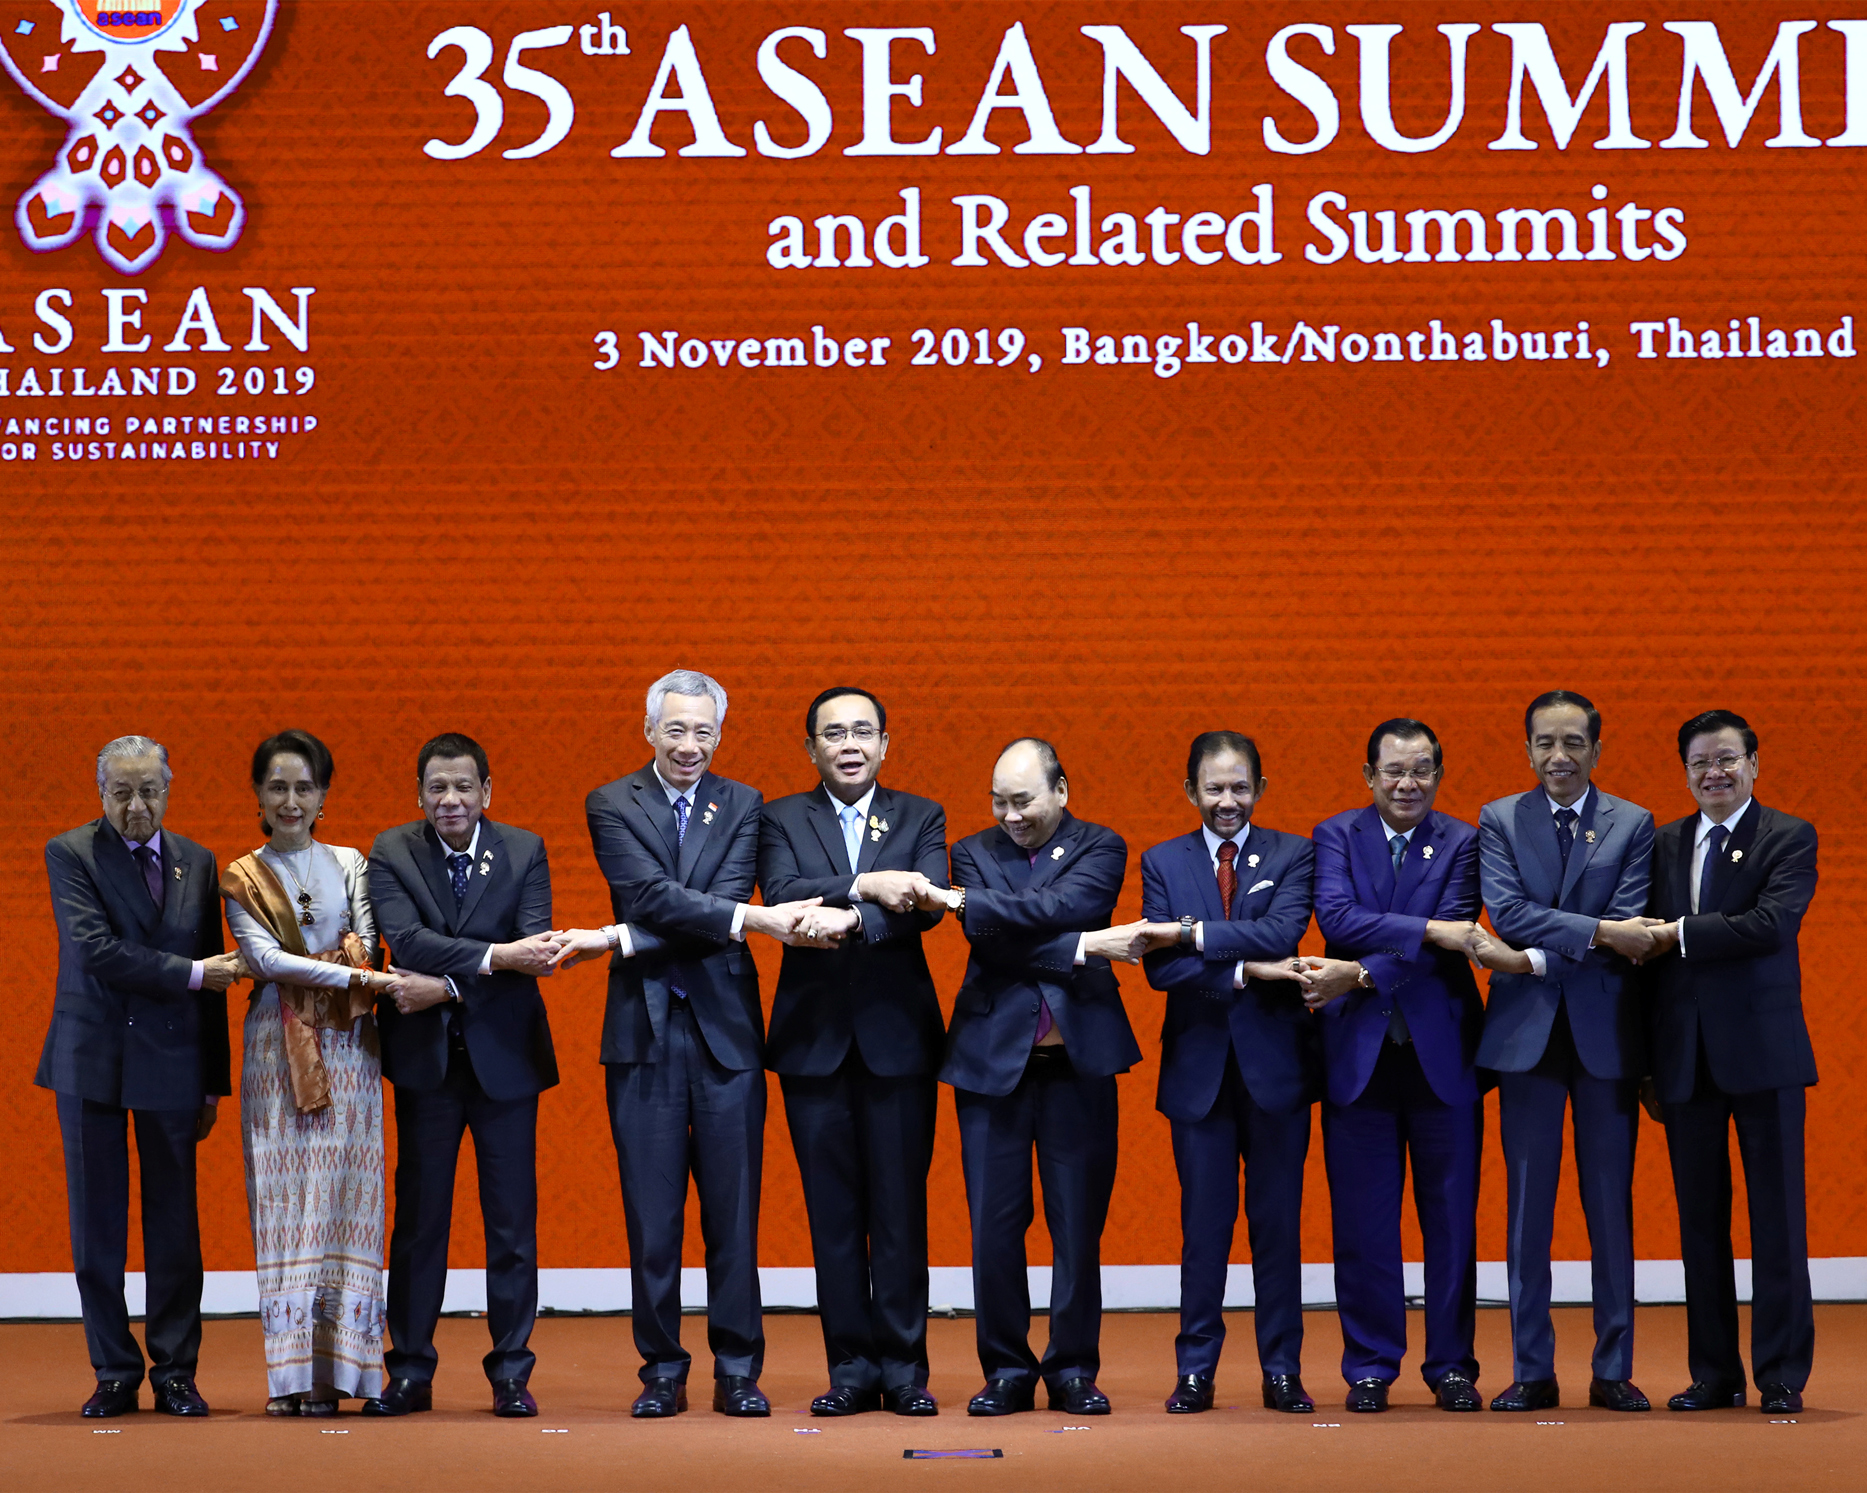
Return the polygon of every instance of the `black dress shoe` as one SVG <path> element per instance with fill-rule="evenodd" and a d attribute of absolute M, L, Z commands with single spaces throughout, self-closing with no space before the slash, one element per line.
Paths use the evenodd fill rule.
<path fill-rule="evenodd" d="M 1358 1413 L 1373 1413 L 1388 1410 L 1389 1383 L 1374 1377 L 1353 1382 L 1344 1401 L 1347 1411 Z"/>
<path fill-rule="evenodd" d="M 671 1417 L 688 1409 L 688 1403 L 685 1383 L 670 1377 L 656 1377 L 645 1381 L 643 1391 L 633 1403 L 630 1414 L 635 1418 L 656 1418 Z"/>
<path fill-rule="evenodd" d="M 1623 1412 L 1647 1412 L 1651 1410 L 1650 1400 L 1629 1380 L 1612 1381 L 1596 1378 L 1591 1381 L 1589 1392 L 1589 1406 Z"/>
<path fill-rule="evenodd" d="M 139 1382 L 124 1380 L 98 1381 L 94 1391 L 81 1408 L 80 1415 L 90 1418 L 109 1418 L 138 1411 Z"/>
<path fill-rule="evenodd" d="M 759 1388 L 756 1380 L 745 1376 L 720 1376 L 715 1379 L 714 1410 L 729 1416 L 750 1418 L 767 1417 L 771 1414 L 768 1400 Z"/>
<path fill-rule="evenodd" d="M 1484 1410 L 1484 1402 L 1471 1379 L 1460 1371 L 1449 1371 L 1433 1386 L 1436 1404 L 1439 1409 L 1451 1412 L 1471 1412 Z"/>
<path fill-rule="evenodd" d="M 1685 1390 L 1671 1397 L 1668 1402 L 1668 1409 L 1674 1411 L 1696 1411 L 1745 1406 L 1746 1390 L 1743 1384 L 1721 1386 L 1701 1381 L 1696 1381 Z"/>
<path fill-rule="evenodd" d="M 841 1417 L 879 1409 L 881 1405 L 881 1394 L 877 1391 L 864 1389 L 854 1386 L 832 1386 L 830 1390 L 814 1399 L 811 1404 L 811 1415 L 822 1417 Z"/>
<path fill-rule="evenodd" d="M 1002 1378 L 995 1378 L 988 1381 L 982 1390 L 969 1401 L 967 1413 L 972 1416 L 997 1416 L 1035 1410 L 1035 1384 Z"/>
<path fill-rule="evenodd" d="M 936 1416 L 939 1412 L 938 1401 L 923 1387 L 910 1384 L 884 1390 L 882 1394 L 883 1408 L 898 1416 L 917 1417 Z"/>
<path fill-rule="evenodd" d="M 1265 1408 L 1291 1413 L 1313 1414 L 1314 1405 L 1296 1374 L 1279 1375 L 1265 1374 L 1263 1378 L 1263 1395 Z"/>
<path fill-rule="evenodd" d="M 378 1398 L 364 1401 L 359 1410 L 362 1415 L 375 1417 L 397 1417 L 411 1413 L 430 1411 L 432 1407 L 432 1384 L 402 1377 L 390 1379 Z"/>
<path fill-rule="evenodd" d="M 499 1417 L 513 1418 L 534 1417 L 539 1413 L 535 1400 L 530 1394 L 525 1381 L 515 1378 L 493 1381 L 493 1413 Z"/>
<path fill-rule="evenodd" d="M 1532 1412 L 1559 1408 L 1560 1395 L 1558 1382 L 1554 1378 L 1546 1380 L 1518 1381 L 1512 1383 L 1508 1389 L 1493 1398 L 1490 1407 L 1495 1412 Z M 1595 1402 L 1591 1387 L 1591 1403 Z"/>
<path fill-rule="evenodd" d="M 1180 1378 L 1165 1403 L 1166 1413 L 1177 1414 L 1199 1413 L 1212 1409 L 1215 1385 L 1214 1378 L 1208 1375 L 1187 1375 Z"/>
<path fill-rule="evenodd" d="M 210 1414 L 208 1405 L 198 1392 L 191 1378 L 179 1375 L 153 1385 L 155 1410 L 159 1413 L 180 1417 L 204 1417 Z"/>
<path fill-rule="evenodd" d="M 1110 1414 L 1112 1409 L 1110 1401 L 1098 1388 L 1093 1380 L 1083 1375 L 1064 1380 L 1049 1388 L 1048 1407 L 1075 1416 L 1097 1416 Z"/>
<path fill-rule="evenodd" d="M 1764 1414 L 1799 1414 L 1803 1408 L 1803 1400 L 1801 1392 L 1782 1384 L 1758 1384 L 1759 1408 Z"/>

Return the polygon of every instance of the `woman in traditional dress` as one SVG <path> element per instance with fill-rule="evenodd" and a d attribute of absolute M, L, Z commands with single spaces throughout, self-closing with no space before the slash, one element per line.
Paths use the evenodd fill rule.
<path fill-rule="evenodd" d="M 267 844 L 229 865 L 221 876 L 230 926 L 254 975 L 254 994 L 244 1025 L 241 1115 L 268 1373 L 268 1415 L 329 1415 L 343 1397 L 376 1398 L 382 1387 L 384 1176 L 380 1055 L 372 1010 L 376 997 L 398 990 L 398 978 L 373 971 L 379 947 L 367 892 L 367 858 L 357 850 L 323 845 L 314 837 L 334 771 L 330 751 L 308 732 L 289 729 L 260 744 L 251 767 Z"/>

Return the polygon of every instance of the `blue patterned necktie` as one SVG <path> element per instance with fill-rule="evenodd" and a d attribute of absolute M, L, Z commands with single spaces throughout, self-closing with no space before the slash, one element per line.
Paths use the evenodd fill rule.
<path fill-rule="evenodd" d="M 1558 846 L 1562 865 L 1566 869 L 1574 842 L 1574 828 L 1579 816 L 1572 808 L 1559 808 L 1554 816 L 1556 822 Z"/>
<path fill-rule="evenodd" d="M 686 796 L 678 796 L 673 803 L 677 818 L 677 847 L 683 845 L 688 826 L 690 811 L 689 803 Z"/>
<path fill-rule="evenodd" d="M 457 906 L 463 903 L 467 888 L 471 857 L 463 852 L 450 852 L 447 858 L 452 889 Z"/>
<path fill-rule="evenodd" d="M 1410 1029 L 1396 999 L 1389 1014 L 1386 1031 L 1386 1040 L 1402 1046 L 1410 1041 Z M 1390 850 L 1392 854 L 1394 873 L 1397 881 L 1409 842 L 1403 835 L 1390 836 Z"/>
<path fill-rule="evenodd" d="M 1706 850 L 1700 873 L 1699 894 L 1695 911 L 1715 908 L 1716 902 L 1714 883 L 1717 870 L 1723 858 L 1723 850 L 1730 833 L 1722 824 L 1714 827 L 1708 832 Z"/>

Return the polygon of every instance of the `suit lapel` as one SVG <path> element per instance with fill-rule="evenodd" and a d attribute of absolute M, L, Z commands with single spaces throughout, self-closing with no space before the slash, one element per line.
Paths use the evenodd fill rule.
<path fill-rule="evenodd" d="M 491 879 L 504 868 L 506 857 L 502 837 L 492 822 L 481 819 L 477 862 L 469 867 L 467 889 L 456 922 L 456 928 L 465 927 Z"/>
<path fill-rule="evenodd" d="M 1224 921 L 1230 918 L 1230 910 L 1222 907 L 1212 860 L 1208 853 L 1203 831 L 1195 831 L 1184 839 L 1188 878 L 1198 889 L 1198 895 L 1205 920 Z"/>
<path fill-rule="evenodd" d="M 429 889 L 446 931 L 452 935 L 458 923 L 458 905 L 454 897 L 445 858 L 447 848 L 426 820 L 410 837 L 410 854 Z"/>
<path fill-rule="evenodd" d="M 1520 796 L 1514 815 L 1516 843 L 1528 851 L 1536 878 L 1533 885 L 1526 876 L 1525 890 L 1539 905 L 1560 906 L 1561 894 L 1562 868 L 1553 817 L 1549 811 L 1547 797 L 1540 789 Z"/>
<path fill-rule="evenodd" d="M 158 922 L 157 910 L 150 897 L 140 869 L 135 862 L 122 838 L 106 820 L 99 820 L 94 841 L 94 858 L 100 874 L 113 888 L 119 905 L 137 924 L 145 938 Z"/>
<path fill-rule="evenodd" d="M 676 864 L 679 841 L 676 817 L 652 765 L 641 770 L 629 780 L 628 784 L 637 812 L 644 818 L 661 841 L 665 850 L 665 865 L 672 867 Z"/>
<path fill-rule="evenodd" d="M 688 883 L 710 834 L 712 821 L 720 812 L 718 804 L 719 781 L 709 772 L 704 774 L 696 786 L 685 837 L 681 839 L 677 867 L 677 878 L 684 884 Z M 671 804 L 668 809 L 671 817 L 675 812 Z"/>
<path fill-rule="evenodd" d="M 1385 825 L 1376 809 L 1371 806 L 1361 812 L 1351 825 L 1353 854 L 1360 860 L 1361 880 L 1372 892 L 1381 907 L 1391 909 L 1396 883 Z"/>
<path fill-rule="evenodd" d="M 1415 830 L 1408 841 L 1389 911 L 1404 912 L 1415 894 L 1429 877 L 1441 832 L 1440 814 L 1434 809 Z"/>
<path fill-rule="evenodd" d="M 1583 815 L 1575 825 L 1575 838 L 1563 878 L 1561 893 L 1556 904 L 1559 908 L 1567 899 L 1579 881 L 1594 853 L 1598 843 L 1606 839 L 1612 828 L 1611 820 L 1612 810 L 1599 790 L 1591 790 Z"/>
<path fill-rule="evenodd" d="M 1696 836 L 1699 815 L 1695 813 L 1679 825 L 1679 845 L 1675 852 L 1675 892 L 1667 914 L 1674 919 L 1693 914 L 1691 891 L 1691 863 L 1696 847 Z"/>
<path fill-rule="evenodd" d="M 1712 898 L 1701 896 L 1701 906 L 1707 911 L 1725 912 L 1724 903 L 1729 899 L 1733 886 L 1739 880 L 1737 872 L 1751 852 L 1759 829 L 1763 809 L 1754 800 L 1727 840 L 1719 860 L 1715 878 L 1711 884 Z M 1711 876 L 1713 867 L 1708 863 L 1704 875 Z"/>
<path fill-rule="evenodd" d="M 888 839 L 895 827 L 892 820 L 893 796 L 878 786 L 870 803 L 870 822 L 863 826 L 859 843 L 858 874 L 873 870 Z M 879 825 L 888 825 L 882 830 Z"/>
<path fill-rule="evenodd" d="M 1032 869 L 1028 886 L 1033 889 L 1046 885 L 1068 860 L 1082 837 L 1081 821 L 1077 821 L 1067 813 L 1057 832 L 1039 852 L 1037 861 Z"/>
<path fill-rule="evenodd" d="M 806 813 L 810 823 L 832 867 L 839 873 L 848 867 L 848 853 L 838 815 L 838 805 L 833 805 L 826 790 L 813 790 L 808 797 Z"/>
<path fill-rule="evenodd" d="M 1027 853 L 1000 828 L 992 842 L 993 856 L 1009 889 L 1014 892 L 1025 890 L 1031 885 L 1034 872 Z"/>

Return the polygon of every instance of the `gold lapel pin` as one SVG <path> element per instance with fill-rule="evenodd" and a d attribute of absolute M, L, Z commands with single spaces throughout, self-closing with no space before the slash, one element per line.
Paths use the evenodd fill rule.
<path fill-rule="evenodd" d="M 1584 830 L 1584 840 L 1589 844 L 1594 844 L 1597 838 L 1595 830 Z"/>
<path fill-rule="evenodd" d="M 183 880 L 185 873 L 182 867 L 178 866 L 173 869 L 173 878 L 179 882 Z"/>

